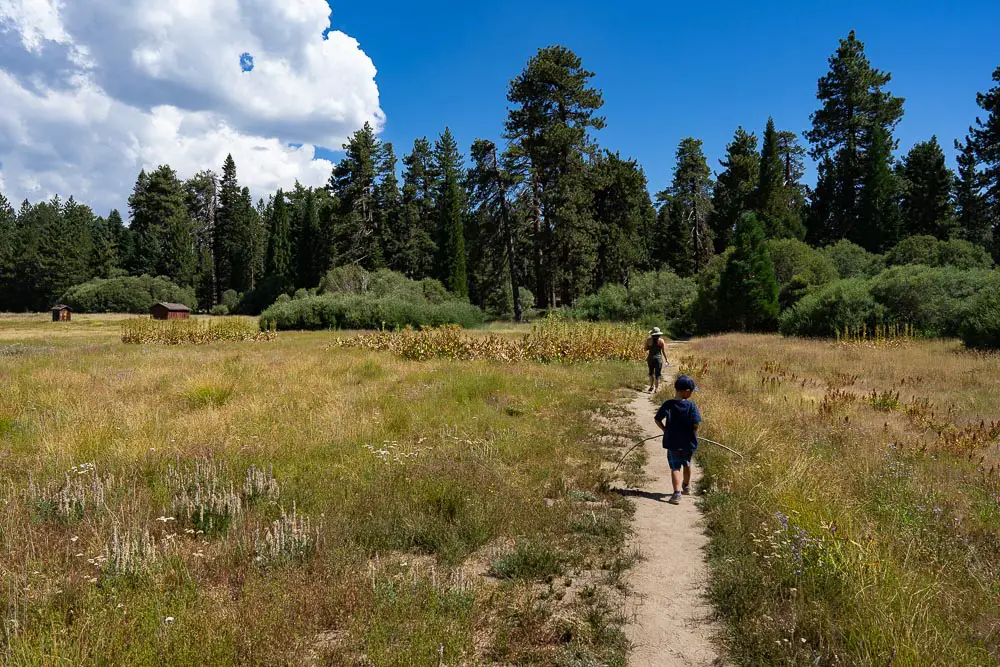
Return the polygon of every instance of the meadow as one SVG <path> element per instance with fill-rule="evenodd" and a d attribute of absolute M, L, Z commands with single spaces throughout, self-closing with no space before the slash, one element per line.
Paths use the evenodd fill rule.
<path fill-rule="evenodd" d="M 727 622 L 726 648 L 735 665 L 994 665 L 1000 663 L 1000 426 L 1000 355 L 968 352 L 952 341 L 921 341 L 887 335 L 875 340 L 854 336 L 839 342 L 730 335 L 694 341 L 685 351 L 682 368 L 698 378 L 702 392 L 696 396 L 705 419 L 704 435 L 744 452 L 743 461 L 706 445 L 700 455 L 706 470 L 704 503 L 710 534 L 711 598 Z"/>
<path fill-rule="evenodd" d="M 73 323 L 52 323 L 42 316 L 2 316 L 0 320 L 0 585 L 0 662 L 6 665 L 75 664 L 343 664 L 347 665 L 624 664 L 624 573 L 637 556 L 626 548 L 630 503 L 609 490 L 608 463 L 620 455 L 628 431 L 614 393 L 635 379 L 634 364 L 597 360 L 583 364 L 402 359 L 385 351 L 339 346 L 339 332 L 307 332 L 197 344 L 123 344 L 120 337 L 142 331 L 116 317 L 75 315 Z"/>

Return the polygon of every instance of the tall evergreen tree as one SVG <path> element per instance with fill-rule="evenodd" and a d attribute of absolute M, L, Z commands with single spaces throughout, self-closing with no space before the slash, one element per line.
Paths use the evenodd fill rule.
<path fill-rule="evenodd" d="M 966 137 L 965 141 L 960 143 L 956 140 L 954 145 L 957 153 L 958 170 L 954 184 L 956 216 L 959 237 L 988 249 L 993 246 L 993 231 L 983 195 L 984 179 L 978 168 L 978 160 L 975 153 L 975 147 L 970 137 Z"/>
<path fill-rule="evenodd" d="M 701 140 L 689 137 L 681 140 L 677 149 L 673 180 L 671 186 L 657 197 L 662 201 L 669 202 L 668 211 L 671 218 L 668 225 L 668 234 L 680 234 L 688 238 L 684 242 L 670 241 L 678 250 L 686 246 L 691 250 L 690 264 L 695 275 L 705 267 L 713 255 L 714 243 L 712 231 L 709 222 L 713 213 L 712 202 L 712 183 Z"/>
<path fill-rule="evenodd" d="M 589 86 L 594 73 L 583 68 L 581 59 L 564 46 L 542 48 L 530 59 L 522 73 L 510 82 L 507 98 L 511 105 L 505 127 L 505 137 L 511 141 L 509 152 L 511 162 L 530 185 L 537 208 L 534 221 L 536 297 L 542 307 L 552 306 L 559 295 L 567 302 L 592 287 L 596 263 L 597 231 L 591 216 L 591 204 L 588 186 L 587 159 L 594 149 L 588 131 L 604 128 L 604 118 L 595 114 L 603 105 L 602 92 Z"/>
<path fill-rule="evenodd" d="M 90 260 L 92 248 L 91 234 L 94 223 L 94 215 L 89 207 L 79 204 L 71 196 L 64 204 L 56 197 L 41 209 L 38 255 L 39 270 L 38 281 L 41 288 L 41 295 L 46 301 L 54 302 L 70 287 L 90 279 Z"/>
<path fill-rule="evenodd" d="M 91 231 L 92 247 L 89 264 L 89 273 L 91 277 L 109 278 L 117 274 L 119 267 L 119 261 L 118 250 L 114 232 L 109 221 L 94 215 Z"/>
<path fill-rule="evenodd" d="M 448 289 L 460 297 L 468 296 L 468 281 L 466 259 L 464 221 L 465 204 L 461 183 L 464 166 L 456 142 L 448 127 L 435 143 L 433 158 L 435 173 L 437 177 L 435 196 L 437 208 L 439 258 L 438 263 L 438 276 Z"/>
<path fill-rule="evenodd" d="M 405 274 L 412 279 L 422 279 L 434 275 L 434 268 L 437 255 L 434 192 L 435 177 L 433 172 L 431 144 L 425 137 L 414 140 L 412 152 L 404 157 L 404 181 L 402 195 L 401 219 L 395 245 L 394 259 L 390 267 Z"/>
<path fill-rule="evenodd" d="M 381 153 L 381 146 L 371 125 L 366 122 L 362 129 L 355 132 L 343 147 L 345 156 L 335 167 L 327 188 L 339 202 L 340 206 L 334 231 L 335 265 L 356 263 L 372 270 L 383 263 L 380 244 L 381 230 L 377 229 L 376 202 L 376 163 Z"/>
<path fill-rule="evenodd" d="M 158 215 L 154 208 L 150 191 L 150 178 L 143 168 L 140 172 L 128 201 L 130 216 L 130 226 L 132 245 L 128 253 L 130 261 L 127 268 L 134 275 L 156 275 L 157 269 L 161 262 L 161 244 Z"/>
<path fill-rule="evenodd" d="M 986 92 L 977 94 L 977 104 L 987 114 L 985 119 L 976 117 L 976 126 L 971 130 L 977 159 L 980 165 L 983 188 L 983 197 L 990 226 L 996 240 L 1000 235 L 1000 181 L 1000 66 L 991 75 L 995 85 Z M 1000 246 L 996 246 L 995 251 L 1000 257 Z"/>
<path fill-rule="evenodd" d="M 650 199 L 646 177 L 641 167 L 633 160 L 623 160 L 619 155 L 608 152 L 596 159 L 593 169 L 594 193 L 594 217 L 598 226 L 598 257 L 595 288 L 611 282 L 628 285 L 632 274 L 635 270 L 649 265 L 650 244 L 655 228 L 656 212 Z"/>
<path fill-rule="evenodd" d="M 855 242 L 871 252 L 882 252 L 894 245 L 899 240 L 900 232 L 899 187 L 898 180 L 892 169 L 891 142 L 888 131 L 879 125 L 872 130 L 870 143 L 866 151 L 867 162 L 863 173 L 862 186 L 859 205 L 859 219 L 864 221 L 864 227 L 857 230 L 855 234 Z"/>
<path fill-rule="evenodd" d="M 695 254 L 693 250 L 691 229 L 686 226 L 683 212 L 680 205 L 661 192 L 660 206 L 657 216 L 657 232 L 654 237 L 653 250 L 654 269 L 667 266 L 680 276 L 687 277 L 695 275 Z"/>
<path fill-rule="evenodd" d="M 761 171 L 765 168 L 757 151 L 757 136 L 746 132 L 742 127 L 738 127 L 731 143 L 727 145 L 726 156 L 719 164 L 725 169 L 717 176 L 713 199 L 713 211 L 710 222 L 714 240 L 714 251 L 719 254 L 730 245 L 736 225 L 743 213 L 754 209 L 755 191 L 759 184 Z M 773 122 L 769 126 L 773 131 Z"/>
<path fill-rule="evenodd" d="M 212 170 L 204 170 L 199 172 L 185 182 L 188 212 L 191 219 L 195 241 L 197 259 L 196 280 L 196 290 L 200 307 L 207 310 L 214 305 L 218 291 L 216 281 L 215 238 L 215 226 L 218 207 L 218 176 Z"/>
<path fill-rule="evenodd" d="M 254 268 L 254 258 L 259 252 L 255 228 L 259 223 L 248 188 L 241 188 L 238 181 L 236 166 L 232 156 L 228 155 L 225 161 L 218 191 L 218 202 L 214 230 L 214 251 L 216 271 L 217 302 L 221 300 L 222 293 L 231 289 L 239 293 L 252 288 L 255 279 Z"/>
<path fill-rule="evenodd" d="M 903 100 L 883 90 L 892 78 L 890 74 L 872 67 L 864 52 L 864 45 L 851 30 L 847 39 L 843 39 L 834 55 L 829 59 L 830 71 L 819 80 L 817 95 L 822 107 L 811 116 L 812 129 L 805 134 L 812 144 L 811 155 L 817 161 L 832 160 L 832 169 L 827 170 L 827 177 L 834 176 L 821 187 L 817 187 L 816 197 L 830 197 L 829 201 L 816 202 L 815 206 L 827 212 L 827 218 L 813 223 L 827 226 L 820 235 L 824 242 L 842 238 L 858 241 L 866 232 L 868 221 L 862 219 L 860 209 L 861 191 L 866 172 L 872 168 L 872 162 L 866 154 L 866 148 L 888 142 L 890 153 L 893 148 L 892 131 L 903 115 Z M 872 136 L 876 128 L 883 130 L 888 139 L 878 139 L 878 144 Z M 877 171 L 884 171 L 883 166 L 878 166 Z"/>
<path fill-rule="evenodd" d="M 472 165 L 466 178 L 469 191 L 469 199 L 481 231 L 477 236 L 480 258 L 477 274 L 481 276 L 480 284 L 483 297 L 480 302 L 485 307 L 487 300 L 488 285 L 498 286 L 505 278 L 509 283 L 510 302 L 515 321 L 523 321 L 523 305 L 520 298 L 521 278 L 520 264 L 517 246 L 516 216 L 510 199 L 517 186 L 516 178 L 501 162 L 496 145 L 491 141 L 480 139 L 474 142 L 471 149 Z"/>
<path fill-rule="evenodd" d="M 386 142 L 381 144 L 375 164 L 377 180 L 374 193 L 375 211 L 376 243 L 380 250 L 382 263 L 386 266 L 393 267 L 397 264 L 397 258 L 401 250 L 401 196 L 397 174 L 397 161 L 392 143 Z"/>
<path fill-rule="evenodd" d="M 930 140 L 915 144 L 901 162 L 898 170 L 902 183 L 902 196 L 901 200 L 903 236 L 920 235 L 931 235 L 942 240 L 948 239 L 956 230 L 956 224 L 952 193 L 956 175 L 947 167 L 945 156 L 934 135 Z"/>
<path fill-rule="evenodd" d="M 769 238 L 804 238 L 806 233 L 803 221 L 805 202 L 804 187 L 799 183 L 804 173 L 803 158 L 805 151 L 799 146 L 794 132 L 776 130 L 773 118 L 769 117 L 764 134 L 758 182 L 755 194 L 755 208 Z"/>
<path fill-rule="evenodd" d="M 772 260 L 767 245 L 763 227 L 752 212 L 742 216 L 737 228 L 734 250 L 730 256 L 720 279 L 719 290 L 719 310 L 728 321 L 731 327 L 743 331 L 769 331 L 776 328 L 779 311 L 779 291 Z"/>
<path fill-rule="evenodd" d="M 292 268 L 292 245 L 290 222 L 284 193 L 280 188 L 275 195 L 270 210 L 270 232 L 265 272 L 267 276 L 276 280 L 280 291 L 285 291 L 293 286 L 294 274 Z"/>
<path fill-rule="evenodd" d="M 314 189 L 306 188 L 301 203 L 295 208 L 299 220 L 297 226 L 299 234 L 297 239 L 298 251 L 298 279 L 297 284 L 302 287 L 311 288 L 318 286 L 325 269 L 323 259 L 327 254 L 324 249 L 323 239 L 324 235 L 320 223 L 320 213 Z"/>
<path fill-rule="evenodd" d="M 16 256 L 15 251 L 17 243 L 17 218 L 14 210 L 5 196 L 0 191 L 0 294 L 4 294 L 7 290 L 11 289 L 10 282 L 12 281 Z M 0 296 L 0 310 L 5 310 L 7 301 L 4 296 Z"/>
<path fill-rule="evenodd" d="M 45 227 L 51 224 L 51 217 L 60 215 L 60 205 L 55 206 L 48 202 L 41 202 L 33 206 L 25 199 L 17 212 L 12 254 L 13 260 L 12 271 L 4 291 L 0 293 L 5 302 L 4 308 L 12 311 L 41 310 L 51 306 L 43 288 L 43 272 L 40 259 L 41 240 Z"/>

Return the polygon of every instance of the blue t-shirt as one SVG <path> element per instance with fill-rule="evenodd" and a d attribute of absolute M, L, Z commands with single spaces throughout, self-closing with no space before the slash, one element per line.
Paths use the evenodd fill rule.
<path fill-rule="evenodd" d="M 663 439 L 663 447 L 668 450 L 681 451 L 695 451 L 698 446 L 695 425 L 701 423 L 702 419 L 696 406 L 691 400 L 682 400 L 672 399 L 663 403 L 656 414 L 656 420 L 664 422 L 666 428 Z"/>

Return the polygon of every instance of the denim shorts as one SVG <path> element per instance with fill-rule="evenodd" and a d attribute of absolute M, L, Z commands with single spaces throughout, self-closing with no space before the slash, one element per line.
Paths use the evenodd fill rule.
<path fill-rule="evenodd" d="M 668 461 L 671 471 L 680 471 L 684 467 L 690 467 L 694 452 L 689 450 L 667 450 Z"/>

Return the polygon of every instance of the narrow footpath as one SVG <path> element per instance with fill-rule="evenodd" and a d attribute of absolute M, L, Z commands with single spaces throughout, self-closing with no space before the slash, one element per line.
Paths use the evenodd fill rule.
<path fill-rule="evenodd" d="M 665 502 L 672 491 L 671 475 L 659 439 L 645 443 L 647 462 L 645 473 L 650 479 L 642 490 L 622 489 L 620 493 L 632 497 L 636 505 L 635 524 L 635 541 L 644 559 L 633 569 L 630 581 L 635 596 L 627 635 L 635 647 L 630 660 L 631 667 L 669 667 L 722 665 L 712 640 L 719 628 L 711 619 L 712 610 L 706 598 L 708 574 L 704 551 L 708 541 L 694 495 L 684 496 L 679 507 Z M 639 394 L 629 404 L 644 437 L 656 435 L 659 431 L 654 422 L 655 408 L 648 394 Z M 696 489 L 700 471 L 697 466 L 693 472 L 692 489 Z"/>

